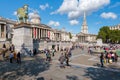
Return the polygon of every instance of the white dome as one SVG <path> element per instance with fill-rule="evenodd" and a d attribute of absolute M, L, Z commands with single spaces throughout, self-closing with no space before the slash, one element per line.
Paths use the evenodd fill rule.
<path fill-rule="evenodd" d="M 34 12 L 29 14 L 30 19 L 30 23 L 31 22 L 35 24 L 40 24 L 40 17 L 37 12 Z"/>

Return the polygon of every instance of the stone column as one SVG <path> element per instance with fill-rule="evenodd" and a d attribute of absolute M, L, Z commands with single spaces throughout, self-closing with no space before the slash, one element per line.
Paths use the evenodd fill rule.
<path fill-rule="evenodd" d="M 47 28 L 46 30 L 46 38 L 47 36 Z"/>
<path fill-rule="evenodd" d="M 45 37 L 47 37 L 46 34 L 46 28 L 45 31 Z"/>
<path fill-rule="evenodd" d="M 45 37 L 47 37 L 47 29 L 45 29 Z"/>
<path fill-rule="evenodd" d="M 32 32 L 33 36 L 33 39 L 35 39 L 35 27 L 33 27 L 33 34 Z"/>
<path fill-rule="evenodd" d="M 41 39 L 43 36 L 43 29 L 41 29 Z"/>
<path fill-rule="evenodd" d="M 39 40 L 39 28 L 37 28 L 38 38 Z"/>
<path fill-rule="evenodd" d="M 39 40 L 40 38 L 40 27 L 39 29 Z"/>
<path fill-rule="evenodd" d="M 39 28 L 37 28 L 38 36 L 38 40 L 39 38 Z"/>
<path fill-rule="evenodd" d="M 45 29 L 43 29 L 43 37 L 45 37 Z"/>
<path fill-rule="evenodd" d="M 83 35 L 82 37 L 82 43 L 83 41 Z"/>
<path fill-rule="evenodd" d="M 41 38 L 41 27 L 40 29 L 40 40 Z"/>
<path fill-rule="evenodd" d="M 36 40 L 38 37 L 38 32 L 36 27 Z"/>
<path fill-rule="evenodd" d="M 44 37 L 46 37 L 46 32 L 44 28 Z"/>
<path fill-rule="evenodd" d="M 4 37 L 6 40 L 6 25 L 4 25 Z"/>
<path fill-rule="evenodd" d="M 44 29 L 42 29 L 42 37 L 44 37 Z"/>
<path fill-rule="evenodd" d="M 40 30 L 40 39 L 41 37 L 41 28 Z"/>
<path fill-rule="evenodd" d="M 46 28 L 45 30 L 45 38 L 46 36 Z"/>

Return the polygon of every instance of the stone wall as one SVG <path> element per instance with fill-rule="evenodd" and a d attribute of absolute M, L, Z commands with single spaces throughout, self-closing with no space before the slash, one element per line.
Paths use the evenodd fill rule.
<path fill-rule="evenodd" d="M 38 50 L 51 49 L 52 49 L 53 44 L 54 45 L 56 50 L 58 50 L 59 47 L 59 50 L 72 47 L 72 43 L 70 42 L 49 42 L 43 41 L 39 43 L 33 43 L 34 48 L 38 49 Z"/>

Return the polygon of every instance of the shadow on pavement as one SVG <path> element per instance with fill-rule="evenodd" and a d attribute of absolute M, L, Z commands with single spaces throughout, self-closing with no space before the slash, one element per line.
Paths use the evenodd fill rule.
<path fill-rule="evenodd" d="M 82 76 L 84 76 L 91 79 L 92 80 L 120 80 L 120 73 L 120 69 L 118 69 L 119 71 L 113 71 L 107 70 L 100 68 L 96 68 L 90 67 L 85 70 L 85 75 Z"/>
<path fill-rule="evenodd" d="M 41 78 L 37 78 L 37 80 L 45 80 L 44 77 L 39 77 Z"/>
<path fill-rule="evenodd" d="M 93 66 L 101 67 L 101 64 L 99 63 L 95 63 Z"/>
<path fill-rule="evenodd" d="M 16 62 L 12 63 L 6 62 L 1 62 L 0 65 L 0 80 L 2 79 L 3 80 L 15 80 L 19 79 L 20 80 L 25 80 L 20 78 L 24 77 L 23 76 L 31 77 L 35 77 L 36 76 L 40 73 L 44 71 L 49 69 L 50 65 L 50 64 L 43 59 L 39 57 L 38 59 L 38 57 L 33 60 L 22 61 L 22 63 L 20 64 L 14 63 Z M 43 79 L 45 78 L 41 77 L 36 80 L 45 80 Z"/>
<path fill-rule="evenodd" d="M 72 75 L 68 76 L 70 75 L 66 75 L 67 80 L 79 80 L 77 76 L 73 75 L 71 76 Z"/>

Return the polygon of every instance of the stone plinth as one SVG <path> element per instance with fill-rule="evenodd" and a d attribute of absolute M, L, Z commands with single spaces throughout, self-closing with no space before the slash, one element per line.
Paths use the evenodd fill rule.
<path fill-rule="evenodd" d="M 24 50 L 24 52 L 28 52 L 29 50 L 33 50 L 33 45 L 32 32 L 32 27 L 28 24 L 19 24 L 14 27 L 13 36 L 12 42 L 15 46 L 15 49 L 18 51 Z"/>

